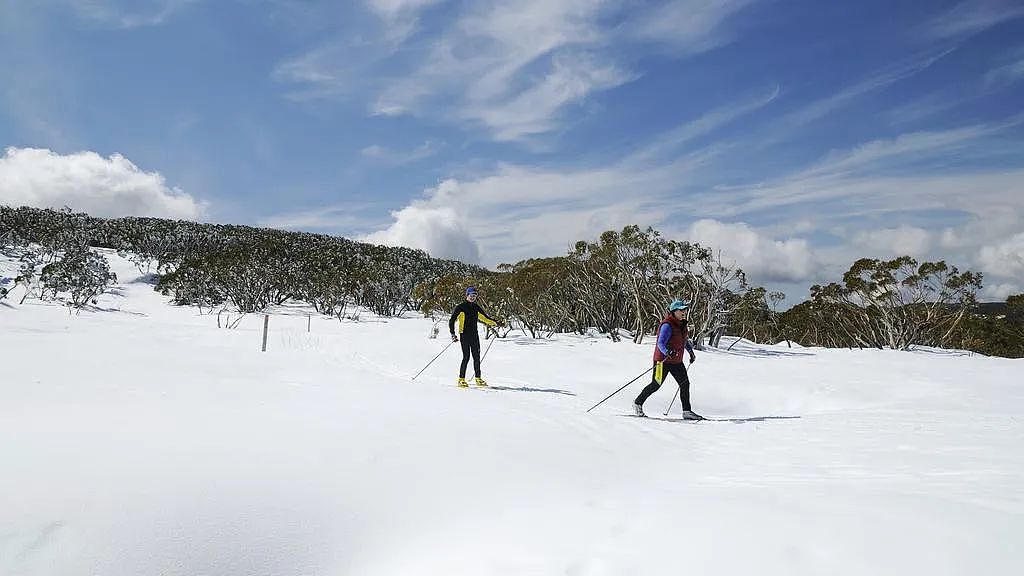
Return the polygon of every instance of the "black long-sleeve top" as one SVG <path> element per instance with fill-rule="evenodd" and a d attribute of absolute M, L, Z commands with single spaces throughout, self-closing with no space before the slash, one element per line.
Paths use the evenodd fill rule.
<path fill-rule="evenodd" d="M 477 323 L 480 322 L 490 326 L 496 326 L 497 322 L 489 317 L 476 303 L 467 300 L 459 304 L 454 310 L 449 322 L 450 334 L 465 334 L 478 335 Z M 458 325 L 458 332 L 456 332 L 456 322 Z"/>

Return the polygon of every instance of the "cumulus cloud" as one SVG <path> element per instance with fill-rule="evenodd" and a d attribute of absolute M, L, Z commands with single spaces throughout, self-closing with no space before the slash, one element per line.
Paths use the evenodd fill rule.
<path fill-rule="evenodd" d="M 1024 289 L 1020 284 L 1008 283 L 1002 283 L 998 284 L 985 286 L 981 292 L 982 301 L 1005 301 L 1009 296 L 1024 293 Z"/>
<path fill-rule="evenodd" d="M 365 236 L 362 240 L 370 243 L 423 249 L 433 257 L 458 260 L 469 263 L 478 263 L 480 259 L 480 248 L 468 231 L 464 217 L 460 216 L 454 208 L 440 206 L 433 206 L 419 201 L 391 214 L 395 221 L 388 228 Z"/>
<path fill-rule="evenodd" d="M 793 238 L 782 240 L 777 240 L 764 235 L 745 223 L 726 223 L 711 219 L 702 219 L 691 225 L 685 235 L 692 241 L 697 242 L 705 246 L 721 249 L 724 260 L 734 259 L 753 281 L 796 282 L 812 279 L 815 268 L 815 258 L 806 239 Z"/>
<path fill-rule="evenodd" d="M 105 158 L 92 151 L 61 155 L 46 149 L 7 148 L 0 160 L 0 203 L 12 206 L 29 206 L 43 208 L 61 208 L 65 206 L 99 217 L 144 216 L 197 220 L 203 216 L 206 205 L 177 188 L 168 187 L 163 176 L 155 172 L 144 172 L 118 153 Z"/>
<path fill-rule="evenodd" d="M 1024 233 L 1018 233 L 1001 242 L 983 247 L 979 250 L 978 261 L 986 274 L 1005 278 L 1024 278 Z"/>

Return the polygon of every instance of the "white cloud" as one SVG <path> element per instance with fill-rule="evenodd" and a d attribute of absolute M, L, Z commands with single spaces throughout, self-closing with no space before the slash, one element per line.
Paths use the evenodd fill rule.
<path fill-rule="evenodd" d="M 392 22 L 403 19 L 414 18 L 422 9 L 445 2 L 447 0 L 366 0 L 367 7 L 373 12 L 383 19 Z"/>
<path fill-rule="evenodd" d="M 895 106 L 886 113 L 893 125 L 912 124 L 950 109 L 962 103 L 963 99 L 937 93 L 933 93 Z"/>
<path fill-rule="evenodd" d="M 374 58 L 361 58 L 355 61 L 347 59 L 344 55 L 349 51 L 349 47 L 340 43 L 331 43 L 279 64 L 275 67 L 271 75 L 274 80 L 280 83 L 302 85 L 301 89 L 292 90 L 287 94 L 288 98 L 298 101 L 305 101 L 352 94 L 356 87 L 352 80 L 359 76 L 360 62 L 375 61 Z"/>
<path fill-rule="evenodd" d="M 1015 61 L 993 69 L 985 75 L 985 83 L 989 86 L 1003 86 L 1011 84 L 1024 79 L 1024 57 Z"/>
<path fill-rule="evenodd" d="M 664 217 L 663 211 L 651 200 L 638 195 L 623 194 L 624 190 L 643 189 L 654 195 L 666 194 L 686 169 L 680 168 L 639 170 L 620 165 L 603 168 L 561 171 L 502 164 L 489 174 L 475 178 L 449 179 L 425 191 L 424 199 L 412 201 L 408 212 L 400 211 L 393 214 L 396 220 L 383 237 L 394 243 L 425 248 L 424 242 L 436 236 L 453 241 L 453 245 L 445 244 L 445 254 L 453 254 L 456 247 L 473 241 L 482 264 L 490 266 L 531 257 L 564 254 L 574 241 L 591 237 L 597 232 L 630 224 L 652 222 Z M 436 226 L 439 230 L 431 232 L 429 226 Z"/>
<path fill-rule="evenodd" d="M 383 114 L 424 113 L 426 104 L 438 99 L 458 102 L 450 107 L 450 120 L 480 123 L 500 140 L 514 140 L 553 129 L 555 117 L 563 107 L 594 92 L 619 85 L 630 80 L 633 75 L 616 67 L 613 62 L 586 52 L 607 36 L 596 20 L 610 5 L 600 0 L 568 0 L 561 2 L 530 0 L 512 3 L 498 1 L 476 4 L 466 9 L 438 39 L 411 75 L 403 75 L 384 89 L 374 105 L 373 112 Z"/>
<path fill-rule="evenodd" d="M 459 223 L 458 245 L 477 242 L 481 262 L 487 266 L 529 258 L 564 254 L 576 240 L 593 238 L 602 231 L 633 224 L 654 226 L 670 237 L 686 237 L 724 251 L 747 271 L 752 282 L 779 284 L 834 281 L 855 259 L 866 256 L 884 257 L 907 254 L 923 259 L 944 260 L 961 268 L 989 273 L 976 257 L 983 246 L 995 246 L 1022 230 L 1024 207 L 1024 166 L 993 164 L 986 170 L 950 164 L 949 157 L 985 158 L 1005 152 L 1008 129 L 1020 124 L 1019 117 L 1000 124 L 977 124 L 943 131 L 910 133 L 825 154 L 822 159 L 777 180 L 753 185 L 723 185 L 720 157 L 743 148 L 744 142 L 717 143 L 690 151 L 687 145 L 731 120 L 775 101 L 773 93 L 721 108 L 668 131 L 637 153 L 602 165 L 545 167 L 505 164 L 443 182 L 410 205 L 420 210 L 433 209 L 458 217 L 429 220 L 415 210 L 401 217 L 420 224 L 402 237 L 410 244 L 431 225 L 451 230 L 453 221 Z"/>
<path fill-rule="evenodd" d="M 369 105 L 371 114 L 384 116 L 427 115 L 483 128 L 500 141 L 524 140 L 559 129 L 568 109 L 593 95 L 632 81 L 638 77 L 623 60 L 624 47 L 642 42 L 654 42 L 684 54 L 700 51 L 730 40 L 725 28 L 727 19 L 755 0 L 664 0 L 637 4 L 631 0 L 526 0 L 515 2 L 488 0 L 451 6 L 452 18 L 410 44 L 410 23 L 423 8 L 437 3 L 432 0 L 367 0 L 370 10 L 379 16 L 385 27 L 384 42 L 390 46 L 384 55 L 370 56 L 382 68 L 402 70 L 382 80 L 377 72 L 372 81 L 351 72 L 352 62 L 368 60 L 338 47 L 337 40 L 278 67 L 274 77 L 278 80 L 303 84 L 308 88 L 299 92 L 316 98 L 348 95 L 340 86 L 352 87 L 353 81 L 372 88 L 380 80 L 381 86 Z M 398 50 L 394 42 L 407 44 Z"/>
<path fill-rule="evenodd" d="M 426 248 L 427 244 L 416 237 L 432 238 L 429 226 L 439 227 L 436 236 L 454 241 L 432 249 L 444 255 L 462 253 L 455 246 L 474 244 L 479 247 L 468 253 L 489 266 L 531 257 L 563 254 L 578 240 L 594 237 L 597 233 L 631 224 L 656 225 L 675 217 L 672 193 L 679 192 L 680 182 L 693 181 L 693 174 L 704 169 L 720 150 L 716 147 L 680 152 L 680 147 L 730 121 L 770 103 L 776 95 L 774 91 L 757 98 L 738 101 L 671 130 L 637 153 L 607 165 L 569 168 L 547 168 L 502 164 L 475 174 L 449 179 L 424 191 L 423 197 L 409 203 L 416 210 L 395 212 L 395 221 L 381 228 L 380 241 Z M 377 161 L 400 159 L 407 153 L 376 145 L 362 149 L 362 156 Z M 319 227 L 324 209 L 298 215 Z M 283 223 L 296 224 L 302 222 L 287 215 Z M 431 141 L 412 151 L 435 148 Z"/>
<path fill-rule="evenodd" d="M 676 50 L 687 53 L 696 53 L 712 49 L 731 40 L 731 36 L 723 30 L 723 23 L 742 9 L 753 3 L 755 0 L 669 0 L 649 11 L 641 12 L 626 25 L 626 30 L 638 39 L 665 44 Z"/>
<path fill-rule="evenodd" d="M 999 283 L 1001 284 L 989 285 L 984 286 L 979 299 L 982 301 L 995 301 L 1004 302 L 1009 296 L 1024 293 L 1024 289 L 1022 289 L 1021 284 L 1007 283 Z"/>
<path fill-rule="evenodd" d="M 671 152 L 679 147 L 703 136 L 708 135 L 742 117 L 752 113 L 768 105 L 777 99 L 780 93 L 780 89 L 777 85 L 773 90 L 759 96 L 743 101 L 735 102 L 723 107 L 708 112 L 693 120 L 668 131 L 653 139 L 653 143 L 646 147 L 636 156 L 651 157 L 663 152 Z"/>
<path fill-rule="evenodd" d="M 484 265 L 563 253 L 574 242 L 626 224 L 654 225 L 664 232 L 679 230 L 678 219 L 706 219 L 696 231 L 698 241 L 729 250 L 754 281 L 828 280 L 869 250 L 890 255 L 910 254 L 921 258 L 944 259 L 968 269 L 979 247 L 1020 229 L 1024 207 L 1024 168 L 956 171 L 943 167 L 951 153 L 976 155 L 986 150 L 985 142 L 1013 124 L 972 126 L 934 133 L 912 133 L 827 154 L 824 159 L 777 181 L 751 186 L 709 186 L 704 183 L 721 177 L 714 162 L 722 148 L 708 147 L 680 158 L 670 156 L 676 145 L 685 144 L 705 124 L 734 115 L 717 111 L 668 132 L 643 151 L 604 166 L 552 169 L 504 164 L 481 176 L 453 179 L 426 191 L 425 204 L 465 210 L 465 228 L 478 243 Z M 929 211 L 958 212 L 970 225 L 941 232 L 948 219 L 933 228 L 900 222 L 908 214 L 920 215 Z M 842 246 L 812 250 L 808 239 L 823 231 L 846 241 Z M 758 226 L 721 223 L 741 216 L 740 221 L 758 218 Z M 865 215 L 871 215 L 871 228 L 859 227 Z M 729 108 L 744 111 L 758 108 L 744 105 Z"/>
<path fill-rule="evenodd" d="M 360 239 L 370 243 L 423 249 L 433 257 L 458 260 L 469 263 L 478 263 L 480 259 L 479 247 L 468 231 L 465 218 L 452 208 L 432 206 L 426 203 L 416 203 L 391 213 L 395 223 L 385 229 L 366 236 Z"/>
<path fill-rule="evenodd" d="M 361 155 L 368 158 L 382 158 L 390 154 L 392 152 L 385 147 L 378 145 L 371 145 L 364 148 L 360 151 Z"/>
<path fill-rule="evenodd" d="M 325 3 L 316 7 L 290 1 L 280 7 L 286 19 L 296 19 L 299 23 L 297 27 L 301 36 L 324 36 L 322 28 L 335 31 L 333 36 L 305 52 L 277 64 L 271 72 L 271 79 L 289 87 L 285 97 L 300 102 L 345 99 L 369 90 L 377 90 L 380 83 L 380 70 L 385 68 L 417 29 L 419 10 L 444 0 L 365 0 L 369 13 L 355 13 L 343 3 Z"/>
<path fill-rule="evenodd" d="M 881 90 L 924 71 L 955 50 L 948 49 L 946 50 L 912 58 L 896 63 L 835 93 L 802 106 L 798 109 L 782 116 L 774 123 L 768 132 L 776 137 L 765 140 L 765 144 L 789 138 L 794 131 L 820 119 L 860 97 L 875 91 Z"/>
<path fill-rule="evenodd" d="M 1024 282 L 1024 230 L 1024 211 L 1010 207 L 993 207 L 983 200 L 977 215 L 959 226 L 946 228 L 933 232 L 920 228 L 908 226 L 870 231 L 862 231 L 854 235 L 851 244 L 829 253 L 834 261 L 840 256 L 847 259 L 866 257 L 883 258 L 909 254 L 919 260 L 942 260 L 961 269 L 984 273 L 983 288 L 979 296 L 984 300 L 1003 300 L 1009 294 L 1020 293 Z M 863 253 L 865 248 L 875 252 L 868 254 Z"/>
<path fill-rule="evenodd" d="M 103 26 L 124 29 L 161 25 L 170 17 L 188 6 L 201 0 L 133 0 L 129 2 L 122 0 L 65 0 L 77 14 L 80 18 Z"/>
<path fill-rule="evenodd" d="M 1004 278 L 1013 278 L 1024 280 L 1024 231 L 995 244 L 984 246 L 979 250 L 978 259 L 983 271 L 988 275 Z"/>
<path fill-rule="evenodd" d="M 831 153 L 815 164 L 776 181 L 731 189 L 729 194 L 709 195 L 702 207 L 705 211 L 731 216 L 761 212 L 766 210 L 831 203 L 830 209 L 819 218 L 824 221 L 882 212 L 959 209 L 974 215 L 998 206 L 1014 209 L 1024 208 L 1024 167 L 1012 167 L 987 171 L 951 171 L 945 167 L 951 154 L 990 154 L 1001 149 L 987 140 L 1022 122 L 1020 117 L 997 125 L 977 125 L 937 132 L 918 132 L 866 143 L 849 150 Z"/>
<path fill-rule="evenodd" d="M 886 163 L 905 163 L 907 159 L 945 156 L 985 136 L 991 135 L 1011 125 L 1019 124 L 1019 120 L 1011 124 L 993 125 L 975 125 L 942 131 L 905 133 L 890 139 L 879 139 L 856 146 L 850 150 L 831 154 L 809 169 L 802 172 L 802 176 L 810 177 L 845 174 L 853 170 L 868 167 L 877 167 Z"/>
<path fill-rule="evenodd" d="M 923 25 L 921 31 L 927 37 L 937 39 L 944 39 L 968 36 L 978 33 L 1004 22 L 1019 18 L 1024 16 L 1024 7 L 1016 0 L 963 0 L 947 11 L 934 17 Z"/>
<path fill-rule="evenodd" d="M 320 230 L 328 232 L 341 232 L 347 234 L 372 228 L 383 223 L 375 221 L 370 214 L 380 206 L 370 203 L 349 203 L 322 207 L 314 209 L 278 214 L 261 218 L 257 224 L 261 226 L 275 228 L 299 230 Z"/>
<path fill-rule="evenodd" d="M 385 23 L 383 38 L 388 42 L 394 44 L 401 44 L 410 38 L 419 29 L 419 14 L 426 8 L 443 3 L 447 0 L 366 0 L 367 7 Z"/>
<path fill-rule="evenodd" d="M 746 223 L 726 223 L 711 219 L 702 219 L 692 224 L 684 234 L 687 238 L 704 246 L 722 250 L 723 259 L 727 262 L 731 259 L 746 272 L 749 278 L 756 283 L 760 281 L 775 282 L 793 282 L 804 281 L 812 278 L 815 271 L 815 258 L 806 239 L 796 238 L 779 240 L 765 236 Z"/>
<path fill-rule="evenodd" d="M 927 255 L 933 246 L 932 235 L 929 231 L 920 228 L 909 226 L 899 226 L 901 227 L 861 231 L 854 236 L 853 242 L 857 247 L 866 249 L 872 252 L 868 257 L 887 257 L 907 255 L 914 257 L 919 257 Z"/>
<path fill-rule="evenodd" d="M 413 149 L 404 151 L 396 150 L 380 145 L 371 145 L 362 149 L 360 153 L 363 157 L 374 161 L 392 165 L 398 165 L 405 164 L 425 159 L 434 155 L 438 152 L 441 145 L 430 140 L 425 141 L 425 142 Z"/>
<path fill-rule="evenodd" d="M 525 137 L 549 132 L 556 128 L 559 111 L 570 104 L 585 99 L 590 93 L 613 88 L 633 80 L 636 76 L 611 64 L 604 64 L 585 54 L 561 54 L 553 57 L 550 70 L 537 82 L 515 95 L 501 102 L 490 100 L 472 102 L 457 114 L 467 120 L 481 123 L 490 129 L 497 141 L 515 141 Z"/>
<path fill-rule="evenodd" d="M 163 176 L 155 172 L 144 172 L 121 155 L 115 154 L 105 158 L 93 152 L 81 152 L 63 156 L 46 149 L 22 148 L 7 148 L 0 160 L 0 203 L 15 206 L 28 206 L 44 208 L 60 208 L 64 206 L 99 217 L 146 216 L 196 220 L 202 218 L 205 210 L 204 204 L 177 188 L 168 187 Z"/>

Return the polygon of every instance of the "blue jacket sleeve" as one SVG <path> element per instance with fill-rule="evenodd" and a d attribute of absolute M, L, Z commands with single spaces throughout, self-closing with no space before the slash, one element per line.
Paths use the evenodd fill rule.
<path fill-rule="evenodd" d="M 686 351 L 693 355 L 694 351 L 692 344 L 692 341 L 688 338 L 685 343 L 685 344 Z"/>
<path fill-rule="evenodd" d="M 663 354 L 667 355 L 669 351 L 668 345 L 672 332 L 672 328 L 667 322 L 660 327 L 657 344 L 658 348 Z"/>

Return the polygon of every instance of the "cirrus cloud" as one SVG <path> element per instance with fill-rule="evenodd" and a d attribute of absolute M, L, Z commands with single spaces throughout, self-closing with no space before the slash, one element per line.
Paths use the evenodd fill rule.
<path fill-rule="evenodd" d="M 524 0 L 517 2 L 486 0 L 445 6 L 451 18 L 421 24 L 419 15 L 442 0 L 366 0 L 366 6 L 377 18 L 376 41 L 354 45 L 333 39 L 311 48 L 304 54 L 277 66 L 273 79 L 290 85 L 289 97 L 300 100 L 355 97 L 354 86 L 370 91 L 369 108 L 371 115 L 429 117 L 484 130 L 496 141 L 526 141 L 559 130 L 565 123 L 570 111 L 593 96 L 632 82 L 641 76 L 624 47 L 660 46 L 676 57 L 690 56 L 729 43 L 734 37 L 728 22 L 757 0 L 655 0 L 638 4 L 629 0 Z M 382 78 L 361 64 L 372 63 L 374 70 L 395 70 Z"/>

